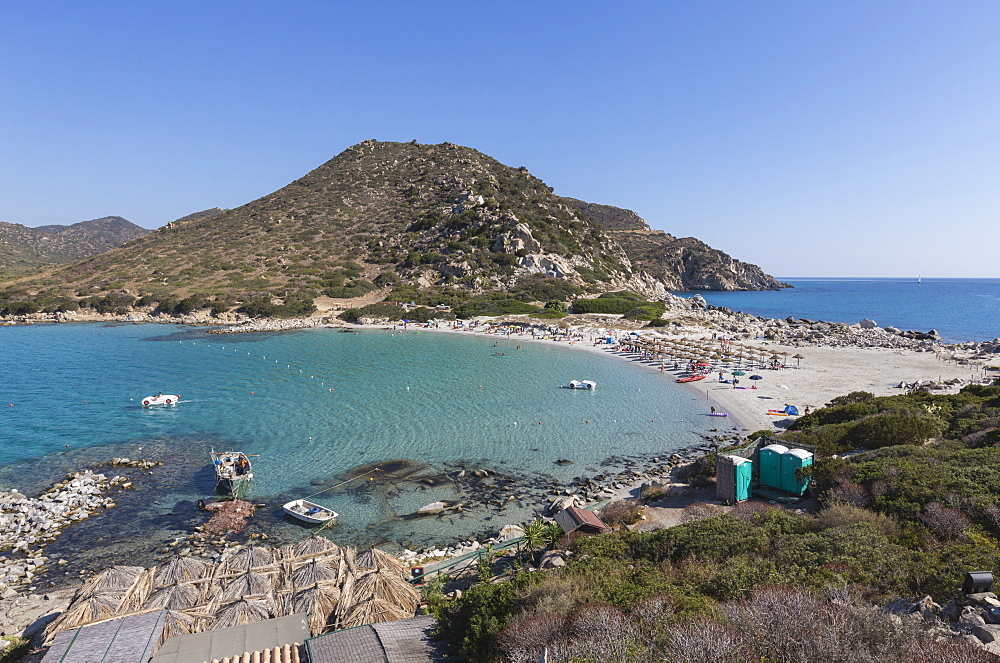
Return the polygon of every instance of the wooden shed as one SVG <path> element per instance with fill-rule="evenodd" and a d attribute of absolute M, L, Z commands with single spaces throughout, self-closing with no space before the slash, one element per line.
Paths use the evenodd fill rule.
<path fill-rule="evenodd" d="M 574 506 L 570 506 L 554 515 L 555 519 L 566 534 L 576 531 L 580 531 L 587 534 L 603 534 L 611 531 L 611 528 L 606 525 L 596 514 L 591 511 Z"/>

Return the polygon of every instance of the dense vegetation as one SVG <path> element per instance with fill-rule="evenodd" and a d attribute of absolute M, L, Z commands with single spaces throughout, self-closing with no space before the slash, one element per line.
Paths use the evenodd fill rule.
<path fill-rule="evenodd" d="M 715 505 L 691 505 L 683 525 L 647 533 L 626 531 L 562 542 L 574 552 L 565 568 L 546 572 L 520 573 L 507 583 L 480 582 L 439 615 L 439 631 L 468 661 L 533 661 L 548 646 L 551 661 L 826 661 L 991 660 L 961 644 L 935 641 L 918 631 L 890 627 L 884 617 L 864 606 L 928 594 L 942 604 L 957 594 L 967 570 L 1000 570 L 1000 442 L 995 435 L 1000 423 L 1000 387 L 971 386 L 954 395 L 913 394 L 884 398 L 854 392 L 801 419 L 789 436 L 804 442 L 830 443 L 824 430 L 831 426 L 859 426 L 842 440 L 865 441 L 874 449 L 845 458 L 821 458 L 814 467 L 822 507 L 812 515 L 754 501 L 740 504 L 727 513 Z"/>
<path fill-rule="evenodd" d="M 571 310 L 575 313 L 588 313 L 621 314 L 625 319 L 640 320 L 656 320 L 666 311 L 664 304 L 660 302 L 650 302 L 635 294 L 627 291 L 605 293 L 596 298 L 580 298 L 573 301 Z"/>

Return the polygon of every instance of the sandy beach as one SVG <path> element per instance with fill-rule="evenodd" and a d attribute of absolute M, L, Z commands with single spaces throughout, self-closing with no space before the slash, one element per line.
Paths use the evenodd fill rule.
<path fill-rule="evenodd" d="M 971 381 L 979 381 L 985 376 L 980 366 L 961 364 L 942 353 L 900 348 L 865 347 L 835 347 L 819 345 L 785 345 L 758 340 L 757 344 L 773 353 L 804 356 L 801 360 L 789 359 L 788 367 L 779 369 L 753 369 L 752 374 L 761 375 L 763 379 L 752 381 L 743 378 L 738 386 L 748 388 L 735 390 L 732 384 L 719 382 L 717 371 L 703 381 L 685 384 L 671 384 L 668 388 L 686 388 L 704 396 L 706 412 L 713 406 L 720 412 L 726 412 L 729 416 L 719 421 L 719 429 L 737 429 L 744 433 L 760 430 L 782 430 L 792 419 L 767 414 L 767 409 L 782 409 L 788 404 L 796 406 L 801 412 L 822 407 L 832 399 L 856 391 L 866 391 L 878 396 L 898 395 L 905 392 L 896 386 L 901 383 L 961 381 L 960 383 L 934 393 L 952 393 Z M 563 341 L 533 338 L 530 333 L 512 333 L 503 337 L 530 343 L 553 343 L 635 364 L 639 370 L 659 371 L 659 363 L 589 340 L 598 331 L 580 326 L 577 331 L 585 335 L 585 340 Z M 483 329 L 454 329 L 450 328 L 426 329 L 442 333 L 496 335 Z M 704 337 L 713 334 L 709 327 L 687 326 L 682 336 Z M 610 319 L 607 326 L 622 334 L 630 333 L 634 328 L 617 327 Z M 672 361 L 666 361 L 666 372 L 671 375 L 681 373 L 672 369 Z"/>

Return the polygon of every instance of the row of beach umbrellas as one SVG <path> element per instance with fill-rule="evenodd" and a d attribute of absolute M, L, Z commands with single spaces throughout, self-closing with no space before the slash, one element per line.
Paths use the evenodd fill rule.
<path fill-rule="evenodd" d="M 669 356 L 680 359 L 706 364 L 710 361 L 715 362 L 742 364 L 743 360 L 754 361 L 763 364 L 768 357 L 773 361 L 787 362 L 790 352 L 775 352 L 749 344 L 721 341 L 705 337 L 699 340 L 683 339 L 675 340 L 665 339 L 641 340 L 634 343 L 661 356 Z M 791 356 L 800 365 L 803 355 L 797 353 Z"/>

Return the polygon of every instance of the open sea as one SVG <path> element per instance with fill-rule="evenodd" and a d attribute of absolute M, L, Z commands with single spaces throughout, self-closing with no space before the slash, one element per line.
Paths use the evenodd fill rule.
<path fill-rule="evenodd" d="M 706 416 L 703 398 L 673 383 L 673 375 L 553 343 L 536 343 L 473 335 L 410 331 L 394 334 L 372 329 L 350 334 L 327 328 L 256 334 L 208 334 L 205 328 L 147 324 L 57 324 L 0 327 L 0 489 L 16 488 L 35 495 L 68 471 L 119 456 L 166 461 L 145 480 L 142 503 L 113 508 L 101 515 L 115 531 L 97 528 L 96 518 L 69 529 L 50 550 L 65 546 L 111 546 L 120 537 L 163 543 L 190 532 L 191 525 L 204 520 L 194 503 L 213 494 L 214 477 L 208 451 L 233 449 L 256 455 L 251 500 L 267 505 L 253 518 L 254 528 L 279 541 L 300 538 L 307 530 L 281 515 L 282 503 L 327 488 L 373 465 L 390 468 L 375 481 L 355 481 L 314 498 L 342 514 L 329 536 L 340 543 L 427 545 L 452 542 L 528 518 L 544 505 L 544 490 L 580 475 L 612 471 L 623 457 L 665 453 L 695 443 L 719 422 Z M 442 476 L 484 467 L 512 479 L 510 505 L 475 506 L 480 499 Z M 410 520 L 417 508 L 438 500 L 456 500 L 471 506 L 461 514 Z M 165 408 L 142 408 L 141 397 L 160 393 L 181 395 L 180 404 Z M 559 388 L 572 379 L 594 379 L 600 387 L 594 393 Z M 105 473 L 135 476 L 133 468 L 103 468 Z"/>
<path fill-rule="evenodd" d="M 788 283 L 796 287 L 777 291 L 749 292 L 698 292 L 711 304 L 770 318 L 793 317 L 854 324 L 865 318 L 872 319 L 880 326 L 893 326 L 902 330 L 928 331 L 934 329 L 948 342 L 985 341 L 1000 337 L 1000 279 L 959 279 L 918 278 L 800 278 L 780 277 L 779 281 Z M 676 293 L 688 297 L 696 293 Z"/>

